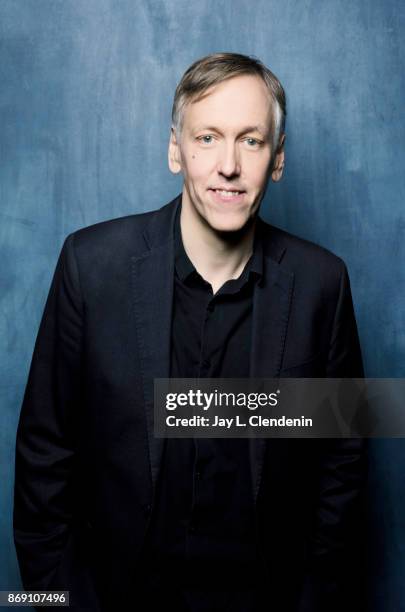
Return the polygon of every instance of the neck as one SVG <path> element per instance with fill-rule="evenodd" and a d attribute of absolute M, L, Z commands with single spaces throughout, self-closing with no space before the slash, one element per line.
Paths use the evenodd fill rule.
<path fill-rule="evenodd" d="M 226 281 L 238 278 L 242 272 L 253 251 L 253 245 L 255 226 L 255 218 L 239 232 L 218 232 L 212 229 L 204 219 L 200 217 L 193 207 L 182 204 L 180 220 L 181 232 L 184 247 L 188 257 L 200 275 L 211 284 L 214 294 Z"/>

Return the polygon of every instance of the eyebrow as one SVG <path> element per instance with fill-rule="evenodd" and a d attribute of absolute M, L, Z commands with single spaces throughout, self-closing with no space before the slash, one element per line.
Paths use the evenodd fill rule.
<path fill-rule="evenodd" d="M 242 129 L 238 134 L 238 136 L 251 132 L 258 132 L 264 137 L 268 137 L 268 131 L 260 125 L 250 125 L 252 126 L 247 126 Z M 214 126 L 201 125 L 193 130 L 193 133 L 203 130 L 212 131 L 219 133 L 221 133 L 221 131 L 218 127 Z"/>

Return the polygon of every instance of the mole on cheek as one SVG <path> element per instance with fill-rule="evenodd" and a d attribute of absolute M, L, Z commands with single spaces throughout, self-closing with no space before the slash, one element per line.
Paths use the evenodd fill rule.
<path fill-rule="evenodd" d="M 195 159 L 195 155 L 192 155 L 192 159 Z"/>

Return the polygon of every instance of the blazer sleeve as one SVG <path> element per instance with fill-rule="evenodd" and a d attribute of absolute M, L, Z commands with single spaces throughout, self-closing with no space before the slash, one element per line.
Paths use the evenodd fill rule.
<path fill-rule="evenodd" d="M 328 359 L 326 371 L 326 377 L 335 378 L 362 378 L 364 374 L 361 352 L 352 298 L 349 277 L 346 266 L 342 262 L 337 303 L 330 342 Z"/>
<path fill-rule="evenodd" d="M 84 310 L 80 287 L 79 273 L 74 251 L 74 234 L 66 239 L 60 254 L 45 307 L 36 341 L 17 431 L 15 467 L 14 512 L 14 537 L 23 585 L 26 590 L 50 589 L 52 581 L 61 565 L 65 550 L 71 547 L 69 541 L 74 515 L 76 475 L 75 466 L 77 426 L 83 396 L 82 391 L 83 330 Z M 72 577 L 66 576 L 67 583 Z"/>
<path fill-rule="evenodd" d="M 311 612 L 329 610 L 362 610 L 364 603 L 364 532 L 365 498 L 364 494 L 367 472 L 367 453 L 366 440 L 359 438 L 321 440 L 319 501 L 318 501 L 311 553 L 311 563 L 305 582 L 300 612 Z M 346 266 L 342 263 L 337 302 L 330 343 L 325 377 L 334 378 L 362 378 L 364 374 L 360 347 L 348 275 Z"/>

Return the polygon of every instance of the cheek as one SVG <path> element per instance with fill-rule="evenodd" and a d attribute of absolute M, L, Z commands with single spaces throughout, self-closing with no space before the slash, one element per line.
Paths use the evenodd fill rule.
<path fill-rule="evenodd" d="M 267 181 L 268 177 L 269 162 L 266 157 L 266 160 L 250 160 L 245 166 L 245 177 L 251 184 L 261 188 Z"/>
<path fill-rule="evenodd" d="M 208 156 L 198 152 L 199 151 L 195 151 L 186 158 L 182 160 L 182 164 L 184 171 L 184 176 L 189 180 L 195 182 L 206 179 L 208 175 L 212 172 L 213 162 L 212 164 L 212 159 Z"/>

